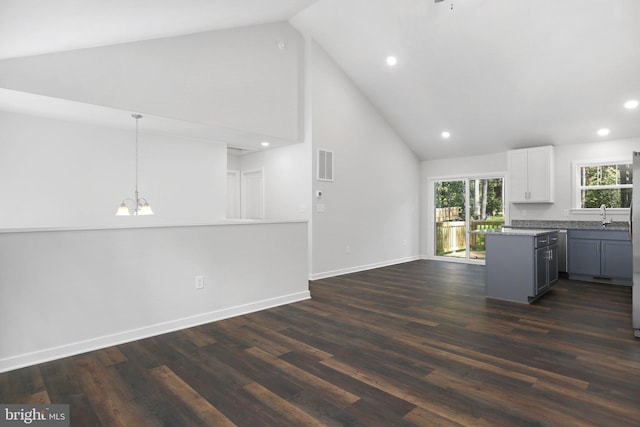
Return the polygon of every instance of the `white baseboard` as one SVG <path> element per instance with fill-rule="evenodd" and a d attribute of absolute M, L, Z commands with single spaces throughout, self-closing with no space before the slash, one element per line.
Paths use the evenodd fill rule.
<path fill-rule="evenodd" d="M 336 270 L 312 274 L 309 275 L 309 280 L 317 280 L 347 274 L 379 268 L 403 263 L 414 261 L 421 259 L 420 255 L 413 256 L 399 259 L 391 260 L 365 265 L 357 266 Z"/>
<path fill-rule="evenodd" d="M 157 324 L 82 341 L 0 359 L 0 373 L 83 353 L 138 340 L 162 334 L 221 320 L 309 299 L 311 298 L 309 290 L 299 293 L 283 296 L 210 312 Z"/>

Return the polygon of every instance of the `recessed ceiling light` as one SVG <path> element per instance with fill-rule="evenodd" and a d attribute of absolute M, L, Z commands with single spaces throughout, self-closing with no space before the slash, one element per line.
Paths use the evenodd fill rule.
<path fill-rule="evenodd" d="M 625 102 L 624 107 L 627 109 L 634 109 L 638 107 L 640 103 L 639 102 L 638 100 L 627 100 L 629 101 Z"/>
<path fill-rule="evenodd" d="M 270 143 L 266 141 L 262 141 L 264 142 L 261 142 L 261 146 L 266 147 L 270 146 Z"/>
<path fill-rule="evenodd" d="M 388 56 L 386 59 L 387 64 L 390 66 L 395 66 L 397 63 L 397 58 L 394 56 Z"/>
<path fill-rule="evenodd" d="M 452 136 L 451 135 L 449 131 L 444 131 L 441 133 L 441 137 L 444 139 L 448 139 Z"/>
<path fill-rule="evenodd" d="M 602 128 L 598 130 L 597 133 L 600 136 L 606 136 L 610 134 L 610 130 L 606 128 Z"/>

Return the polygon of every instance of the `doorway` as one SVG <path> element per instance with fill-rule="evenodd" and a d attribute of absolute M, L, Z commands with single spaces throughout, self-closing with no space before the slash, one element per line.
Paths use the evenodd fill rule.
<path fill-rule="evenodd" d="M 264 219 L 264 173 L 262 169 L 250 171 L 242 171 L 241 188 L 242 199 L 241 208 L 241 215 L 242 219 L 249 219 L 260 220 Z"/>
<path fill-rule="evenodd" d="M 467 260 L 484 260 L 486 252 L 485 247 L 485 235 L 472 232 L 476 231 L 496 229 L 501 227 L 505 224 L 504 193 L 504 177 L 491 176 L 489 177 L 468 177 L 444 180 L 438 180 L 434 182 L 435 253 L 436 257 L 440 257 Z"/>

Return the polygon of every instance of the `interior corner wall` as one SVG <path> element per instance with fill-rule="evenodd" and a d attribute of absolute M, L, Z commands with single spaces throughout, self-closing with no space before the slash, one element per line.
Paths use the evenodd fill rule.
<path fill-rule="evenodd" d="M 313 191 L 322 190 L 322 198 L 313 198 L 311 279 L 315 279 L 417 259 L 419 252 L 419 197 L 420 163 L 417 157 L 326 52 L 317 43 L 312 43 L 311 63 L 313 176 Z M 333 151 L 335 178 L 333 182 L 315 180 L 318 148 Z"/>
<path fill-rule="evenodd" d="M 20 228 L 134 226 L 140 223 L 140 217 L 115 217 L 116 209 L 123 199 L 133 197 L 135 184 L 135 132 L 11 113 L 0 112 L 0 190 L 2 208 L 0 212 L 0 228 Z M 226 213 L 226 144 L 157 134 L 148 134 L 141 131 L 139 135 L 139 196 L 147 198 L 155 212 L 154 216 L 144 218 L 145 225 L 178 225 L 211 222 L 224 218 Z"/>

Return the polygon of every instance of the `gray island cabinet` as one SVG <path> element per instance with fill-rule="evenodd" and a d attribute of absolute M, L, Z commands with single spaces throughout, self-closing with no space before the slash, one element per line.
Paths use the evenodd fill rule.
<path fill-rule="evenodd" d="M 557 230 L 511 229 L 505 228 L 496 232 L 486 232 L 486 296 L 493 298 L 523 303 L 531 303 L 548 291 L 558 278 L 558 234 Z"/>

